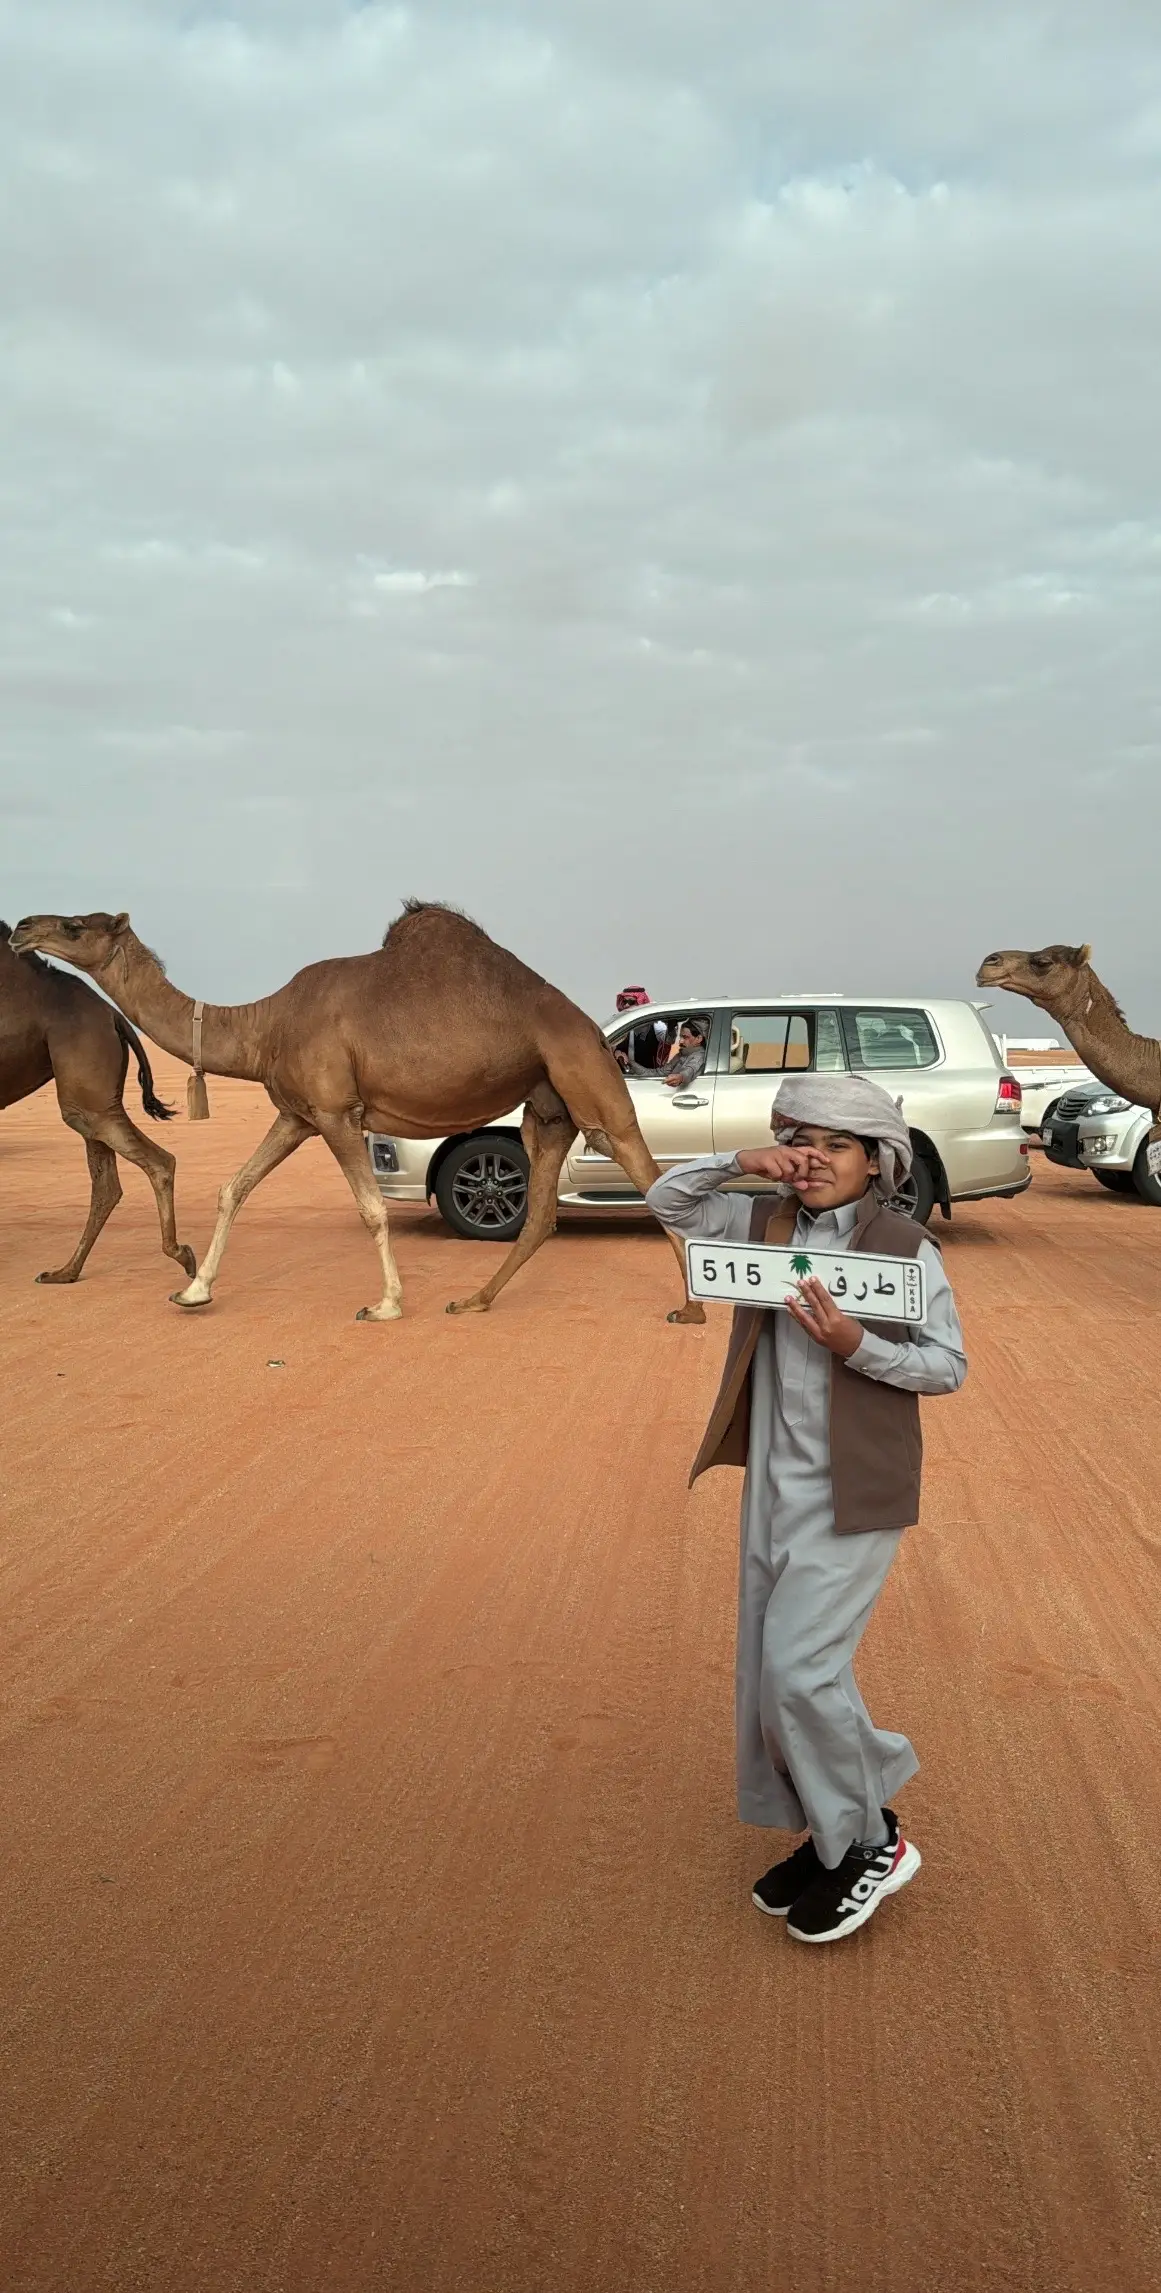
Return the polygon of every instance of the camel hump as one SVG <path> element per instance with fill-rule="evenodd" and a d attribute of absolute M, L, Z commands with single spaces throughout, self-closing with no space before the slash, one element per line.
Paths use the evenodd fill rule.
<path fill-rule="evenodd" d="M 384 936 L 381 954 L 388 959 L 392 992 L 405 994 L 413 988 L 427 1002 L 436 984 L 450 1003 L 473 1009 L 494 1028 L 523 1031 L 526 1041 L 536 1043 L 583 1031 L 602 1036 L 595 1023 L 570 999 L 461 911 L 436 902 L 408 900 Z"/>
<path fill-rule="evenodd" d="M 462 911 L 446 903 L 408 899 L 384 935 L 382 948 L 396 957 L 425 965 L 440 960 L 472 964 L 505 978 L 510 987 L 520 982 L 527 988 L 543 988 L 548 982 Z"/>
<path fill-rule="evenodd" d="M 406 954 L 427 961 L 438 951 L 474 952 L 478 959 L 489 951 L 531 978 L 540 979 L 521 960 L 492 939 L 486 930 L 463 912 L 449 904 L 407 898 L 399 915 L 389 925 L 382 942 L 382 947 L 397 955 Z"/>
<path fill-rule="evenodd" d="M 384 937 L 381 960 L 386 958 L 385 990 L 430 1010 L 434 995 L 461 1041 L 471 1044 L 482 1034 L 504 1058 L 513 1075 L 542 1069 L 544 1105 L 524 1086 L 522 1092 L 542 1120 L 556 1124 L 565 1108 L 577 1129 L 616 1121 L 625 1087 L 601 1028 L 577 1004 L 461 912 L 438 903 L 409 900 Z"/>

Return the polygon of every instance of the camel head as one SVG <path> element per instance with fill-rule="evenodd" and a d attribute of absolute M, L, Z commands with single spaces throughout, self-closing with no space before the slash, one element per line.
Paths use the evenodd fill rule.
<path fill-rule="evenodd" d="M 984 959 L 976 975 L 977 985 L 993 987 L 1024 996 L 1036 1004 L 1053 1011 L 1071 1002 L 1086 973 L 1091 953 L 1091 947 L 1054 943 L 1038 951 L 1006 950 L 994 952 Z"/>
<path fill-rule="evenodd" d="M 80 970 L 99 971 L 108 963 L 129 926 L 129 915 L 97 912 L 81 916 L 40 915 L 23 918 L 12 932 L 10 944 L 15 955 L 31 950 L 60 959 Z"/>

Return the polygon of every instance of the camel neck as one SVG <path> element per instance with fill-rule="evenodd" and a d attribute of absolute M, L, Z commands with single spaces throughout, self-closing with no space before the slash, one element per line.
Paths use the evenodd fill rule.
<path fill-rule="evenodd" d="M 1091 969 L 1087 969 L 1067 1006 L 1062 1005 L 1052 1011 L 1072 1045 L 1099 1080 L 1134 1103 L 1149 1107 L 1156 1113 L 1161 1102 L 1161 1046 L 1156 1039 L 1137 1034 L 1129 1029 L 1111 994 Z"/>
<path fill-rule="evenodd" d="M 157 960 L 131 931 L 124 932 L 111 959 L 92 975 L 127 1017 L 156 1044 L 193 1066 L 194 999 L 172 986 Z M 200 1065 L 207 1073 L 260 1081 L 266 1003 L 241 1006 L 203 1005 Z"/>

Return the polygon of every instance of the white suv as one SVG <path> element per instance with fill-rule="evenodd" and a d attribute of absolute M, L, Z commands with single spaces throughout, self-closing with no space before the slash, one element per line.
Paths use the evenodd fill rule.
<path fill-rule="evenodd" d="M 628 1083 L 644 1138 L 661 1167 L 713 1153 L 762 1143 L 769 1135 L 770 1106 L 781 1075 L 789 1071 L 857 1070 L 884 1084 L 901 1102 L 916 1145 L 917 1218 L 926 1221 L 937 1203 L 947 1218 L 953 1202 L 1020 1194 L 1031 1182 L 1028 1147 L 1021 1130 L 1021 1095 L 975 1005 L 965 1001 L 930 1001 L 814 994 L 698 999 L 659 1003 L 620 1014 L 604 1028 L 613 1048 L 623 1051 L 632 1035 L 638 1063 L 648 1063 L 651 1043 L 671 1042 L 692 1019 L 702 1022 L 706 1054 L 701 1072 L 676 1090 L 654 1073 L 630 1076 Z M 453 1231 L 466 1238 L 511 1241 L 527 1212 L 527 1172 L 518 1109 L 466 1135 L 420 1140 L 371 1134 L 368 1149 L 381 1191 L 388 1200 L 434 1202 Z M 589 1149 L 578 1135 L 560 1176 L 559 1201 L 568 1210 L 641 1211 L 642 1198 L 617 1163 Z"/>
<path fill-rule="evenodd" d="M 1059 1097 L 1043 1123 L 1041 1134 L 1047 1159 L 1065 1167 L 1087 1170 L 1106 1190 L 1137 1196 L 1151 1206 L 1161 1207 L 1161 1180 L 1149 1172 L 1147 1150 L 1154 1114 L 1094 1081 Z"/>

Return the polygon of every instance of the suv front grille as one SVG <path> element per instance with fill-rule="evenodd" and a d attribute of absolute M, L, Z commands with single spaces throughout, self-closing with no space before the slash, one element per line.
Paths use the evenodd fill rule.
<path fill-rule="evenodd" d="M 1086 1113 L 1091 1098 L 1100 1095 L 1099 1091 L 1084 1090 L 1071 1092 L 1061 1097 L 1055 1104 L 1054 1119 L 1071 1120 L 1077 1119 Z"/>

